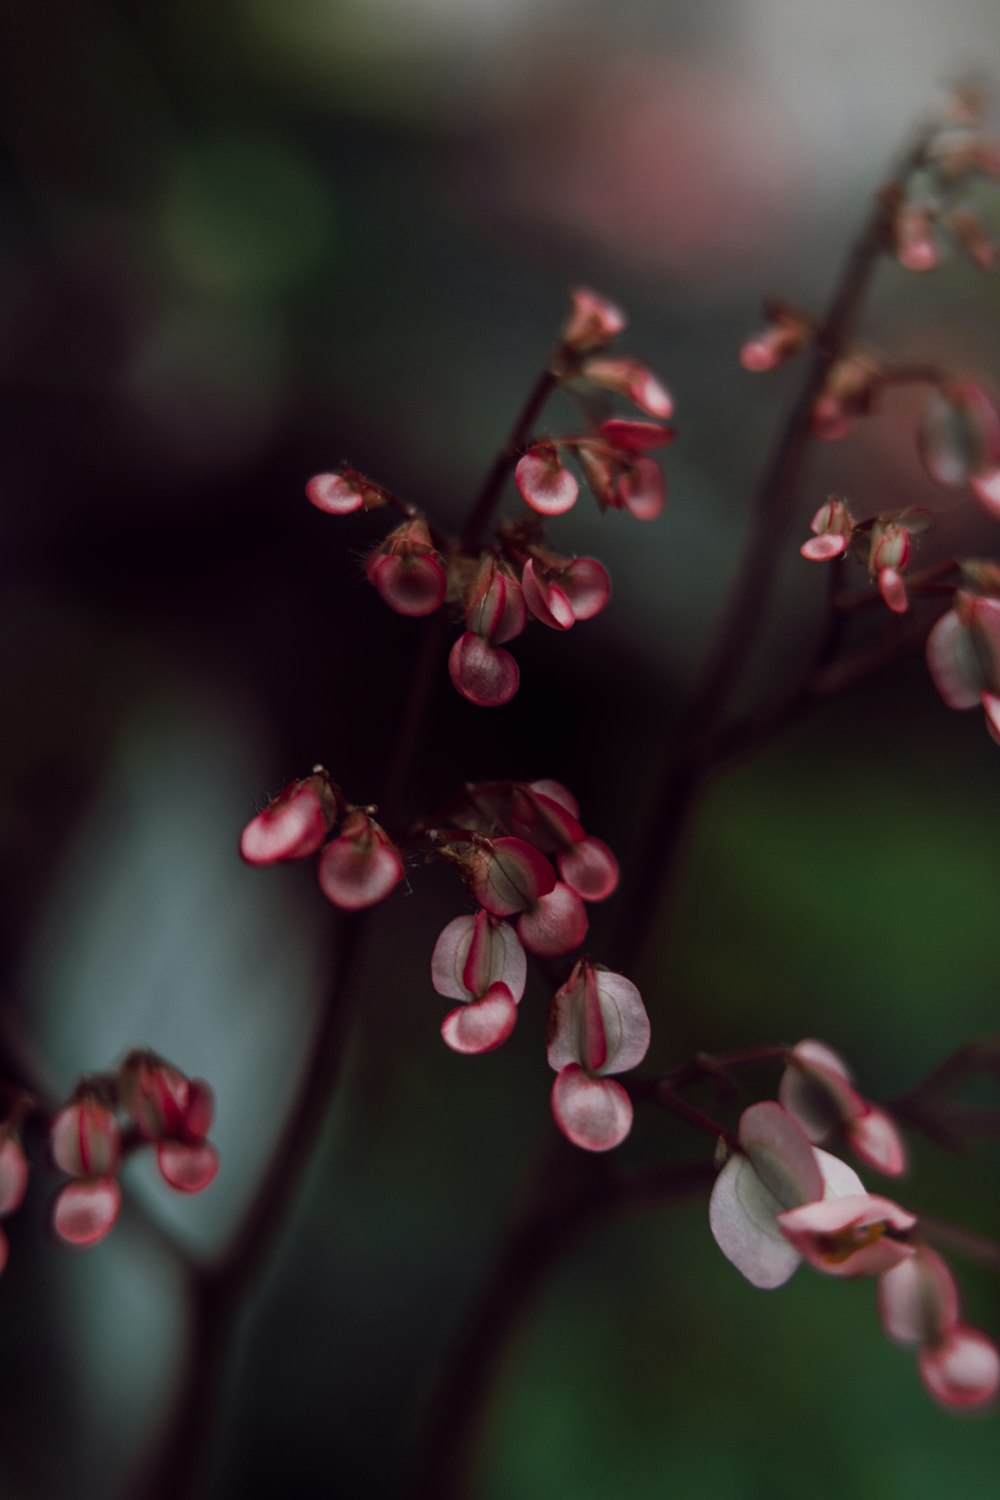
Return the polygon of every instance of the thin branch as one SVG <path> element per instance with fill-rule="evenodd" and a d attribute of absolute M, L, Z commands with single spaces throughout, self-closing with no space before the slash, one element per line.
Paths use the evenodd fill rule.
<path fill-rule="evenodd" d="M 540 374 L 485 478 L 461 536 L 463 545 L 471 549 L 478 544 L 502 495 L 503 490 L 546 402 L 559 383 L 561 361 L 564 351 L 561 343 L 553 358 Z"/>

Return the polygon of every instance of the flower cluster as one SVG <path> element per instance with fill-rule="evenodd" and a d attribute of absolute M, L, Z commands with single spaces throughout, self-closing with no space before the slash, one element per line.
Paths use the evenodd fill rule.
<path fill-rule="evenodd" d="M 314 476 L 305 487 L 308 499 L 321 511 L 341 517 L 359 510 L 394 509 L 405 518 L 369 553 L 365 573 L 386 604 L 399 614 L 418 617 L 432 614 L 447 602 L 465 625 L 449 656 L 449 675 L 461 696 L 482 707 L 508 703 L 519 687 L 518 663 L 504 647 L 524 630 L 530 617 L 560 632 L 599 614 L 610 598 L 610 579 L 598 559 L 563 556 L 546 543 L 542 519 L 566 513 L 578 498 L 579 482 L 564 460 L 575 458 L 601 509 L 626 510 L 639 519 L 652 519 L 662 511 L 665 496 L 662 474 L 649 452 L 672 441 L 673 431 L 662 424 L 673 408 L 671 397 L 649 369 L 631 356 L 609 357 L 606 346 L 626 326 L 623 313 L 594 292 L 578 290 L 542 388 L 564 386 L 625 397 L 655 421 L 605 416 L 583 432 L 535 437 L 518 429 L 498 471 L 501 483 L 510 467 L 529 510 L 523 521 L 500 524 L 492 541 L 445 537 L 415 509 L 351 467 Z"/>
<path fill-rule="evenodd" d="M 248 864 L 263 865 L 306 858 L 318 853 L 317 876 L 321 890 L 334 905 L 346 910 L 358 910 L 375 904 L 390 894 L 404 874 L 401 854 L 374 818 L 374 809 L 349 805 L 322 766 L 316 766 L 308 776 L 290 783 L 244 828 L 239 849 Z M 337 836 L 328 837 L 339 824 Z"/>
<path fill-rule="evenodd" d="M 147 1144 L 155 1146 L 158 1167 L 164 1180 L 176 1190 L 193 1194 L 210 1185 L 218 1170 L 218 1154 L 206 1138 L 212 1125 L 214 1105 L 211 1089 L 202 1080 L 192 1080 L 150 1052 L 139 1051 L 131 1053 L 117 1073 L 84 1081 L 70 1102 L 57 1112 L 49 1128 L 50 1151 L 54 1165 L 72 1179 L 56 1196 L 53 1215 L 54 1230 L 65 1242 L 82 1248 L 99 1242 L 110 1232 L 120 1212 L 121 1192 L 116 1176 L 128 1150 Z"/>
<path fill-rule="evenodd" d="M 915 508 L 886 514 L 856 522 L 843 498 L 834 496 L 818 509 L 809 525 L 813 535 L 800 548 L 801 555 L 811 561 L 830 561 L 850 551 L 866 568 L 887 607 L 895 614 L 905 613 L 910 606 L 904 573 L 911 560 L 914 548 L 913 539 L 930 525 L 930 512 Z"/>
<path fill-rule="evenodd" d="M 892 1118 L 856 1093 L 842 1060 L 822 1043 L 806 1041 L 791 1049 L 777 1100 L 754 1104 L 742 1112 L 733 1148 L 720 1171 L 710 1198 L 710 1231 L 724 1254 L 756 1288 L 774 1289 L 788 1281 L 803 1260 L 828 1275 L 846 1278 L 877 1276 L 882 1323 L 892 1338 L 919 1346 L 919 1371 L 928 1391 L 943 1405 L 956 1407 L 981 1405 L 993 1398 L 1000 1383 L 1000 1357 L 989 1338 L 959 1320 L 958 1299 L 951 1275 L 941 1258 L 923 1243 L 917 1217 L 890 1199 L 869 1193 L 852 1167 L 814 1144 L 836 1133 L 878 1171 L 897 1175 L 906 1164 L 902 1144 Z"/>

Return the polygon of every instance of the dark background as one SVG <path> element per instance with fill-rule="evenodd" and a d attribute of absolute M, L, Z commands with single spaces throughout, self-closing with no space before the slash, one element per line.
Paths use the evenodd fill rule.
<path fill-rule="evenodd" d="M 679 440 L 666 459 L 671 505 L 651 527 L 581 505 L 552 528 L 556 546 L 601 556 L 615 579 L 610 610 L 563 639 L 535 625 L 516 647 L 524 687 L 511 708 L 491 713 L 462 704 L 439 672 L 430 747 L 409 788 L 414 813 L 469 777 L 558 776 L 580 795 L 587 825 L 629 861 L 738 547 L 755 478 L 799 375 L 747 376 L 735 358 L 767 292 L 817 309 L 896 144 L 956 74 L 1000 57 L 1000 15 L 990 2 L 604 4 L 567 0 L 233 0 L 212 5 L 4 0 L 0 52 L 0 496 L 5 728 L 0 756 L 7 1032 L 37 1054 L 57 1093 L 143 1042 L 216 1086 L 223 1173 L 202 1200 L 171 1199 L 139 1161 L 125 1175 L 153 1214 L 198 1256 L 219 1253 L 249 1200 L 292 1095 L 329 972 L 333 917 L 306 869 L 247 870 L 235 856 L 239 829 L 268 795 L 321 759 L 359 802 L 377 796 L 426 624 L 392 616 L 364 582 L 359 559 L 383 532 L 379 517 L 324 518 L 303 500 L 304 479 L 347 458 L 448 525 L 463 515 L 563 316 L 568 285 L 595 284 L 630 310 L 625 348 L 649 360 L 676 393 Z M 817 1035 L 844 1051 L 872 1096 L 890 1098 L 961 1042 L 995 1028 L 1000 761 L 977 716 L 948 713 L 917 658 L 818 712 L 716 785 L 641 978 L 661 1067 L 695 1051 Z M 512 1042 L 489 1058 L 462 1060 L 444 1050 L 426 964 L 436 933 L 463 901 L 443 869 L 432 869 L 378 912 L 341 1086 L 316 1160 L 239 1347 L 208 1484 L 211 1494 L 394 1495 L 439 1362 L 550 1137 L 542 987 L 530 987 Z M 837 1285 L 803 1271 L 782 1294 L 755 1294 L 717 1253 L 702 1204 L 624 1215 L 581 1239 L 546 1282 L 500 1369 L 471 1500 L 878 1495 L 993 1494 L 996 1420 L 958 1421 L 933 1407 L 876 1322 L 872 1284 Z M 184 1350 L 184 1304 L 172 1263 L 133 1219 L 88 1256 L 54 1248 L 43 1229 L 50 1179 L 40 1167 L 4 1272 L 0 1494 L 114 1497 L 168 1399 Z M 886 265 L 865 328 L 873 344 L 1000 379 L 998 285 L 958 259 L 926 279 Z M 911 444 L 915 397 L 899 395 L 848 440 L 813 456 L 800 528 L 834 485 L 866 512 L 920 503 L 948 513 L 929 548 L 995 551 L 998 529 L 925 480 Z M 900 1200 L 1000 1235 L 995 1150 L 957 1162 L 922 1146 Z M 774 539 L 788 556 L 749 693 L 793 668 L 809 647 L 825 579 L 797 558 L 799 535 Z M 635 1166 L 705 1156 L 683 1127 L 642 1112 L 624 1151 Z M 961 1267 L 968 1316 L 1000 1332 L 996 1284 Z M 614 902 L 594 914 L 592 951 L 614 942 Z"/>

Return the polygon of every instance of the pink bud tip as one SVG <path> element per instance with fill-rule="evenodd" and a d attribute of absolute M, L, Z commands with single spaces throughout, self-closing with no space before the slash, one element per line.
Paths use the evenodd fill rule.
<path fill-rule="evenodd" d="M 114 1225 L 120 1211 L 121 1193 L 116 1179 L 109 1176 L 69 1183 L 62 1188 L 56 1200 L 53 1223 L 56 1232 L 65 1242 L 78 1247 L 88 1247 L 104 1239 Z"/>
<path fill-rule="evenodd" d="M 553 1115 L 558 1126 L 571 1143 L 583 1149 L 600 1152 L 612 1149 L 622 1143 L 629 1134 L 633 1118 L 632 1104 L 626 1091 L 611 1079 L 590 1077 L 578 1064 L 572 1063 L 561 1069 L 554 1081 L 551 1099 Z"/>
<path fill-rule="evenodd" d="M 949 1408 L 968 1409 L 982 1406 L 993 1400 L 1000 1384 L 1000 1355 L 991 1340 L 978 1330 L 966 1324 L 957 1323 L 936 1343 L 923 1346 L 918 1357 L 920 1375 L 927 1390 L 936 1401 Z"/>
<path fill-rule="evenodd" d="M 157 1145 L 157 1161 L 161 1174 L 166 1182 L 176 1190 L 188 1193 L 200 1192 L 214 1180 L 219 1168 L 219 1160 L 216 1150 L 207 1142 L 188 1143 L 166 1140 Z"/>
<path fill-rule="evenodd" d="M 503 706 L 515 696 L 519 685 L 519 669 L 513 656 L 502 647 L 493 646 L 472 632 L 465 632 L 454 644 L 449 655 L 449 675 L 458 692 L 469 701 L 480 706 Z"/>
<path fill-rule="evenodd" d="M 493 1050 L 502 1044 L 512 1032 L 517 1018 L 517 1006 L 510 992 L 503 983 L 497 982 L 478 1000 L 458 1006 L 444 1020 L 441 1029 L 442 1038 L 453 1051 L 466 1054 L 477 1054 Z"/>
<path fill-rule="evenodd" d="M 515 480 L 523 498 L 528 505 L 542 515 L 555 516 L 563 514 L 572 508 L 578 497 L 579 486 L 575 476 L 561 464 L 555 446 L 549 442 L 532 447 L 518 462 L 515 469 Z"/>
<path fill-rule="evenodd" d="M 571 293 L 572 305 L 570 315 L 563 329 L 563 341 L 566 347 L 578 353 L 602 348 L 627 326 L 625 315 L 616 304 L 589 289 L 579 288 Z"/>
<path fill-rule="evenodd" d="M 306 486 L 305 495 L 315 507 L 326 513 L 336 515 L 345 515 L 361 509 L 364 504 L 364 496 L 358 488 L 341 474 L 335 473 L 322 473 L 313 477 Z"/>

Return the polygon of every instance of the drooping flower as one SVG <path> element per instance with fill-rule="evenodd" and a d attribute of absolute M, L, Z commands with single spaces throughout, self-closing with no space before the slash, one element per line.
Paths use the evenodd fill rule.
<path fill-rule="evenodd" d="M 850 541 L 854 523 L 846 502 L 834 495 L 817 510 L 810 523 L 810 528 L 814 536 L 801 545 L 800 551 L 802 556 L 812 561 L 827 561 L 842 555 L 846 550 Z"/>
<path fill-rule="evenodd" d="M 933 1398 L 946 1408 L 977 1408 L 993 1400 L 1000 1385 L 1000 1355 L 994 1343 L 981 1331 L 961 1321 L 958 1292 L 948 1266 L 935 1251 L 921 1244 L 913 1256 L 881 1275 L 878 1288 L 879 1312 L 886 1331 L 895 1342 L 918 1347 L 918 1368 L 923 1383 Z"/>
<path fill-rule="evenodd" d="M 985 712 L 987 728 L 992 738 L 1000 744 L 1000 599 L 976 594 L 962 588 L 955 593 L 954 607 L 938 620 L 928 635 L 926 653 L 928 668 L 938 692 L 949 707 L 960 711 L 981 705 Z"/>
<path fill-rule="evenodd" d="M 96 1244 L 108 1234 L 117 1219 L 121 1202 L 121 1193 L 116 1177 L 122 1154 L 121 1130 L 116 1115 L 91 1088 L 83 1086 L 74 1101 L 58 1112 L 51 1123 L 49 1136 L 51 1153 L 56 1166 L 75 1179 L 60 1190 L 54 1206 L 53 1221 L 56 1233 L 68 1243 L 81 1248 Z"/>
<path fill-rule="evenodd" d="M 449 674 L 458 692 L 469 701 L 481 706 L 502 706 L 516 694 L 519 683 L 519 669 L 513 656 L 502 645 L 522 633 L 526 622 L 526 608 L 521 584 L 507 564 L 486 553 L 471 579 L 466 596 L 466 630 L 454 644 L 449 656 Z"/>
<path fill-rule="evenodd" d="M 565 984 L 554 994 L 549 1017 L 548 1062 L 557 1073 L 552 1092 L 552 1110 L 558 1126 L 572 1143 L 587 1150 L 604 1151 L 619 1145 L 630 1132 L 633 1115 L 631 1100 L 623 1088 L 606 1075 L 624 1072 L 640 1064 L 651 1040 L 649 1021 L 638 990 L 625 976 L 600 968 L 587 958 L 578 961 Z"/>
<path fill-rule="evenodd" d="M 386 604 L 397 613 L 412 617 L 423 617 L 436 611 L 444 601 L 447 588 L 447 574 L 442 558 L 435 549 L 427 523 L 420 517 L 405 522 L 385 537 L 369 557 L 366 566 L 367 576 Z"/>
<path fill-rule="evenodd" d="M 165 1181 L 176 1190 L 191 1193 L 202 1191 L 215 1179 L 219 1165 L 217 1152 L 207 1139 L 214 1117 L 214 1096 L 208 1084 L 202 1079 L 190 1079 L 178 1069 L 149 1051 L 135 1051 L 129 1055 L 121 1069 L 119 1086 L 122 1100 L 140 1136 L 156 1145 L 157 1164 Z"/>
<path fill-rule="evenodd" d="M 515 481 L 524 500 L 533 510 L 544 516 L 558 516 L 566 513 L 574 506 L 578 497 L 579 487 L 576 477 L 561 461 L 558 445 L 547 438 L 535 444 L 524 453 L 515 466 Z"/>

